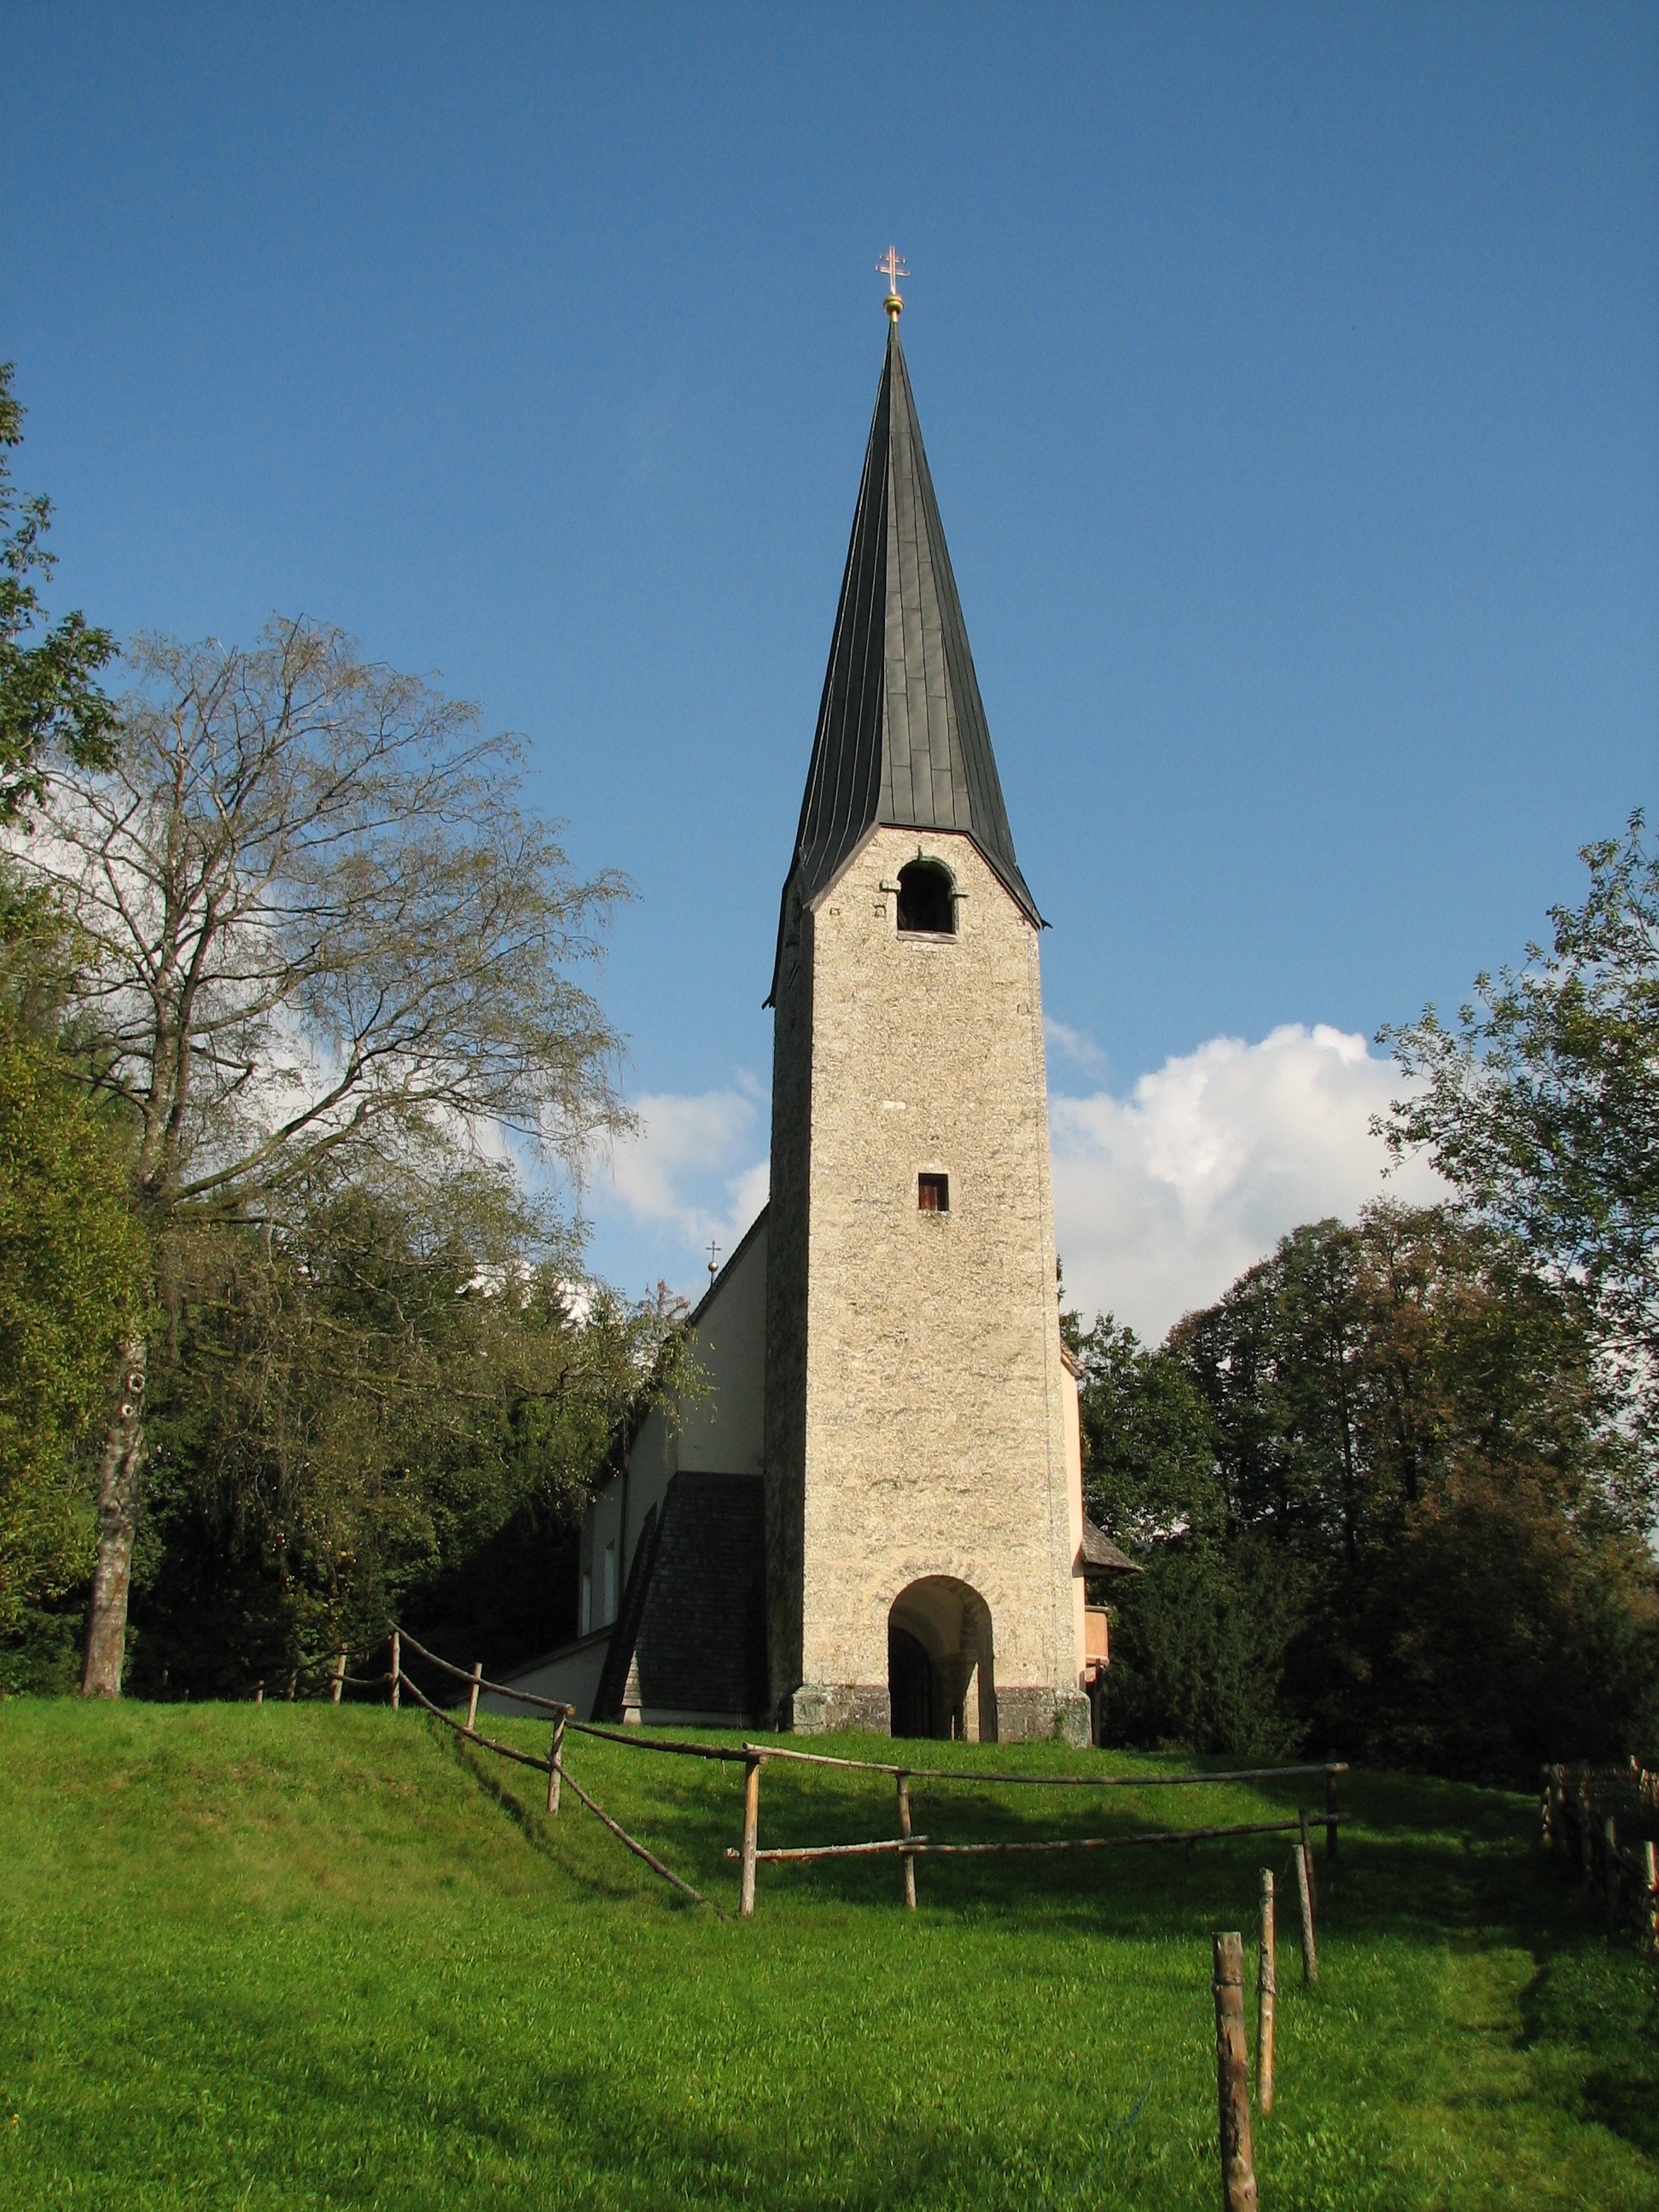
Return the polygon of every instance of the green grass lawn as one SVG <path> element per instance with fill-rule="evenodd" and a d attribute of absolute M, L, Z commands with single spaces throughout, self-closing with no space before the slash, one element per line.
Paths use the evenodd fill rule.
<path fill-rule="evenodd" d="M 21 1700 L 0 1706 L 0 1844 L 4 1867 L 0 2063 L 0 2204 L 9 2206 L 660 2207 L 1205 2207 L 1218 2203 L 1209 1930 L 1252 1927 L 1261 1865 L 1288 1862 L 1280 1838 L 1037 1859 L 920 1862 L 921 1911 L 906 1916 L 891 1860 L 763 1870 L 755 1922 L 723 1922 L 679 1900 L 569 1798 L 556 1822 L 538 1814 L 539 1777 L 469 1752 L 416 1713 L 321 1705 L 102 1708 Z M 1321 1865 L 1321 1984 L 1301 1986 L 1291 1909 L 1281 1909 L 1279 2100 L 1255 2133 L 1262 2209 L 1659 2205 L 1659 2045 L 1651 1967 L 1604 1940 L 1591 1905 L 1541 1859 L 1529 1801 L 1438 1784 L 1353 1777 L 1339 1866 Z M 572 1739 L 570 1767 L 602 1802 L 707 1893 L 733 1910 L 742 1771 Z M 1271 1818 L 1291 1789 L 984 1793 L 917 1786 L 917 1829 L 940 1839 Z M 762 1843 L 849 1839 L 894 1832 L 889 1785 L 779 1764 L 763 1787 Z M 1030 1766 L 1035 1750 L 939 1747 L 940 1765 Z M 1101 1771 L 1103 1756 L 1041 1747 L 1044 1766 Z M 501 1732 L 540 1751 L 545 1730 L 507 1722 Z M 1116 1771 L 1167 1767 L 1107 1754 Z"/>

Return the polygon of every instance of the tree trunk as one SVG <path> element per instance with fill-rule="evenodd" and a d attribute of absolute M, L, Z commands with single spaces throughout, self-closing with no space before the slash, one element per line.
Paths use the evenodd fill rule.
<path fill-rule="evenodd" d="M 101 1462 L 98 1509 L 99 1541 L 88 1618 L 82 1696 L 115 1698 L 120 1694 L 131 1562 L 143 1452 L 143 1398 L 146 1377 L 146 1344 L 140 1335 L 127 1342 Z"/>

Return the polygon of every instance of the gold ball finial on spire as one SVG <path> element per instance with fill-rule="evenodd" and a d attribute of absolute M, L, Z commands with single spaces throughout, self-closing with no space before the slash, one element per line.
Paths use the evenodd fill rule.
<path fill-rule="evenodd" d="M 884 306 L 890 320 L 895 325 L 902 309 L 903 302 L 897 288 L 900 279 L 908 279 L 909 274 L 895 246 L 890 245 L 885 256 L 877 265 L 878 272 L 887 276 L 889 287 Z"/>

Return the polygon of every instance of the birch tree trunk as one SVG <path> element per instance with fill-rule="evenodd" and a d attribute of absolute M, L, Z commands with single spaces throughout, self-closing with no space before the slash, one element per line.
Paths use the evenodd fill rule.
<path fill-rule="evenodd" d="M 88 1617 L 82 1696 L 112 1698 L 120 1695 L 131 1565 L 143 1454 L 143 1408 L 147 1349 L 143 1337 L 136 1334 L 124 1347 L 124 1364 L 100 1465 L 98 1510 L 99 1540 Z"/>

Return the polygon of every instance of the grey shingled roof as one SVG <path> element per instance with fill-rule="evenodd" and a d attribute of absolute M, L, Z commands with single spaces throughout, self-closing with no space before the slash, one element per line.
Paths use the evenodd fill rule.
<path fill-rule="evenodd" d="M 1035 926 L 1042 921 L 1018 866 L 896 322 L 892 322 L 877 398 L 785 904 L 793 888 L 803 904 L 817 896 L 873 826 L 961 831 L 970 836 Z"/>
<path fill-rule="evenodd" d="M 1143 1568 L 1127 1555 L 1099 1527 L 1085 1516 L 1081 1554 L 1082 1564 L 1087 1568 L 1101 1572 L 1141 1573 Z"/>

